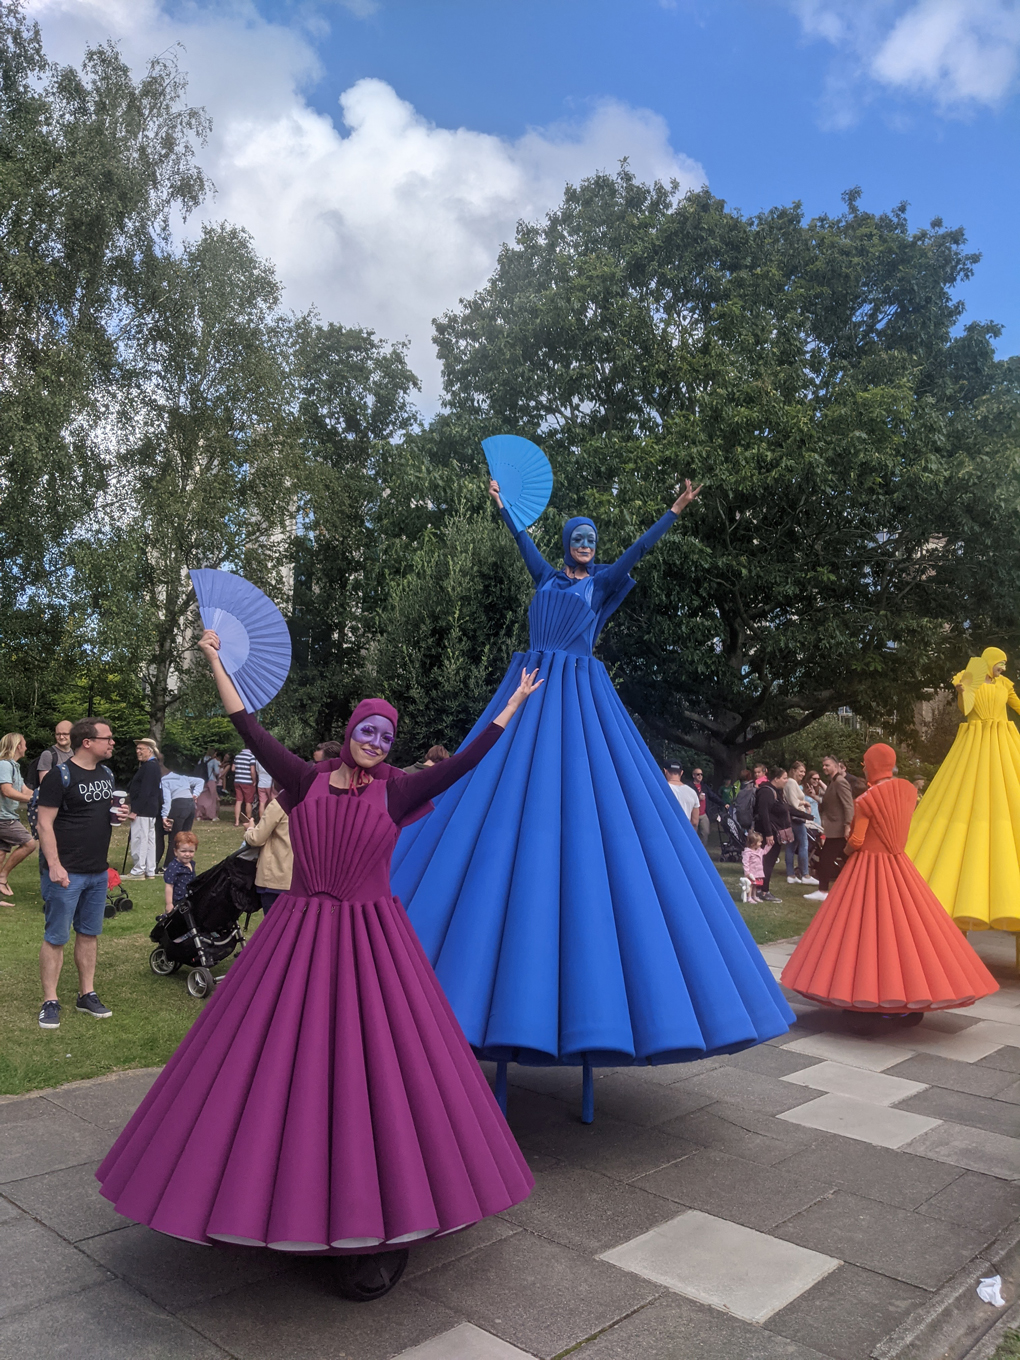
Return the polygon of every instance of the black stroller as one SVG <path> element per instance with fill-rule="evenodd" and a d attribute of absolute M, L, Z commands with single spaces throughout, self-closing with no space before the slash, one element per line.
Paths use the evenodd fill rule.
<path fill-rule="evenodd" d="M 244 945 L 245 937 L 239 918 L 245 914 L 245 930 L 253 913 L 261 908 L 254 886 L 257 852 L 246 847 L 194 877 L 190 884 L 185 898 L 169 912 L 159 916 L 150 937 L 156 946 L 149 958 L 150 969 L 159 976 L 169 976 L 184 966 L 191 969 L 187 979 L 187 990 L 193 997 L 203 998 L 212 990 L 215 980 L 210 969 Z"/>
<path fill-rule="evenodd" d="M 732 807 L 728 807 L 719 820 L 719 851 L 723 864 L 739 864 L 747 841 L 747 833 L 734 816 Z"/>

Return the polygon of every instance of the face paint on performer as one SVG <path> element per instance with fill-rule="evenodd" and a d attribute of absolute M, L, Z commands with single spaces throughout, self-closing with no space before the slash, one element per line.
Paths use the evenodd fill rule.
<path fill-rule="evenodd" d="M 990 675 L 994 678 L 1004 673 L 1006 667 L 1007 657 L 1005 652 L 995 647 L 989 647 L 982 652 L 981 657 L 988 665 Z"/>
<path fill-rule="evenodd" d="M 594 561 L 597 543 L 597 531 L 593 522 L 586 517 L 573 517 L 566 522 L 563 532 L 563 547 L 565 564 L 569 566 L 589 568 Z"/>
<path fill-rule="evenodd" d="M 349 766 L 368 770 L 380 764 L 386 759 L 394 740 L 398 717 L 396 710 L 384 700 L 376 698 L 361 701 L 356 708 L 347 725 L 341 759 Z"/>

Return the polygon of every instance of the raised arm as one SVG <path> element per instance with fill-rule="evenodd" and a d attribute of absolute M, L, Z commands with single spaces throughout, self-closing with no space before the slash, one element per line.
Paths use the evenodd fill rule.
<path fill-rule="evenodd" d="M 392 820 L 400 825 L 408 815 L 454 784 L 461 777 L 475 767 L 498 740 L 514 713 L 544 681 L 537 678 L 537 671 L 530 673 L 523 669 L 520 685 L 499 715 L 469 745 L 450 757 L 422 770 L 391 781 L 388 790 L 388 808 Z"/>
<path fill-rule="evenodd" d="M 302 797 L 314 773 L 303 759 L 293 754 L 246 712 L 242 701 L 219 656 L 219 637 L 213 630 L 206 630 L 198 645 L 208 659 L 224 709 L 247 745 L 276 781 L 296 801 Z"/>
<path fill-rule="evenodd" d="M 553 573 L 553 569 L 539 551 L 527 531 L 517 529 L 502 503 L 498 483 L 490 479 L 489 492 L 499 508 L 501 517 L 513 536 L 523 560 L 536 585 Z"/>
<path fill-rule="evenodd" d="M 652 547 L 671 527 L 685 507 L 698 497 L 702 486 L 692 487 L 691 481 L 687 478 L 684 490 L 668 511 L 610 566 L 606 570 L 599 572 L 596 578 L 596 586 L 602 593 L 609 593 L 623 584 L 633 568 Z"/>

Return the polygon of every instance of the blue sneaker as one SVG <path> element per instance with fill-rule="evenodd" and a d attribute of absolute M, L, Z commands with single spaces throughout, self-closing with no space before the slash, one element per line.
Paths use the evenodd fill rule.
<path fill-rule="evenodd" d="M 58 1000 L 48 1000 L 43 1003 L 38 1016 L 38 1022 L 41 1029 L 59 1029 L 61 1007 Z"/>
<path fill-rule="evenodd" d="M 113 1012 L 101 1002 L 95 991 L 85 994 L 79 994 L 75 1008 L 80 1012 L 87 1013 L 96 1018 L 108 1018 L 112 1016 Z"/>

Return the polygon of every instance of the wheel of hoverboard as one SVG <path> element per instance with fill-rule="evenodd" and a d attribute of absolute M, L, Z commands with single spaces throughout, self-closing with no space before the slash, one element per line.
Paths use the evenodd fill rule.
<path fill-rule="evenodd" d="M 392 1290 L 401 1278 L 406 1268 L 409 1255 L 407 1248 L 373 1254 L 333 1257 L 336 1289 L 340 1295 L 349 1300 L 359 1302 L 370 1302 L 382 1298 Z"/>
<path fill-rule="evenodd" d="M 163 947 L 156 947 L 149 956 L 150 969 L 158 976 L 168 976 L 178 971 L 181 966 L 180 962 L 170 959 Z"/>
<path fill-rule="evenodd" d="M 903 1027 L 911 1027 L 921 1023 L 926 1012 L 919 1010 L 907 1012 L 895 1012 L 887 1013 L 879 1011 L 863 1011 L 850 1008 L 842 1008 L 844 1014 L 872 1019 L 878 1022 L 897 1022 Z"/>
<path fill-rule="evenodd" d="M 202 966 L 191 970 L 188 975 L 187 982 L 187 989 L 190 995 L 197 999 L 204 998 L 214 987 L 214 978 L 210 971 Z"/>

